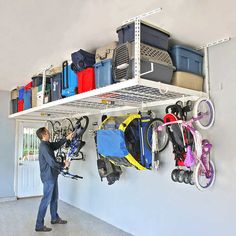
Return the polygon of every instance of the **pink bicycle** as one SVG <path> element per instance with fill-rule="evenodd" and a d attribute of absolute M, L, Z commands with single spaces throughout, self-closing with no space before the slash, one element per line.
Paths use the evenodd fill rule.
<path fill-rule="evenodd" d="M 168 116 L 174 118 L 169 122 L 158 126 L 157 130 L 160 131 L 166 126 L 171 126 L 177 123 L 182 134 L 183 143 L 185 144 L 186 137 L 184 137 L 183 130 L 185 129 L 191 133 L 193 137 L 194 142 L 194 146 L 186 145 L 186 157 L 184 161 L 184 165 L 189 168 L 193 170 L 194 175 L 188 176 L 188 178 L 194 178 L 187 180 L 191 183 L 192 181 L 199 190 L 204 190 L 210 187 L 214 184 L 215 178 L 215 168 L 214 164 L 210 158 L 210 152 L 212 145 L 207 139 L 203 139 L 202 136 L 198 130 L 194 128 L 193 123 L 204 129 L 207 129 L 211 127 L 214 121 L 214 108 L 212 103 L 209 99 L 205 98 L 201 98 L 195 103 L 193 111 L 193 117 L 187 121 L 183 120 L 179 120 L 172 114 L 168 114 Z M 177 175 L 184 175 L 184 171 L 180 171 Z M 178 176 L 178 178 L 186 178 L 183 176 Z"/>

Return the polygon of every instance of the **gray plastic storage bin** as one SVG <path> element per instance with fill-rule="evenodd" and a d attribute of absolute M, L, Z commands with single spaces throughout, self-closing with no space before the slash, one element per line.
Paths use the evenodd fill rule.
<path fill-rule="evenodd" d="M 156 27 L 144 22 L 141 22 L 141 42 L 145 44 L 165 50 L 168 50 L 169 37 L 170 37 L 169 33 L 157 27 Z M 134 23 L 130 23 L 117 28 L 117 31 L 119 40 L 119 44 L 122 44 L 128 42 L 133 42 L 134 40 Z"/>
<path fill-rule="evenodd" d="M 149 46 L 145 44 L 141 44 L 140 53 L 141 55 L 141 78 L 165 83 L 170 84 L 173 73 L 174 68 L 172 64 L 171 58 L 168 53 L 168 52 L 160 49 Z M 126 43 L 117 47 L 114 52 L 113 61 L 113 77 L 115 82 L 123 81 L 134 77 L 134 43 Z M 153 71 L 142 75 L 142 74 L 151 70 L 151 63 L 153 63 Z"/>
<path fill-rule="evenodd" d="M 202 75 L 203 58 L 203 54 L 200 52 L 188 47 L 180 45 L 174 45 L 170 50 L 171 55 L 174 65 L 175 66 L 177 71 L 183 71 L 200 75 Z"/>

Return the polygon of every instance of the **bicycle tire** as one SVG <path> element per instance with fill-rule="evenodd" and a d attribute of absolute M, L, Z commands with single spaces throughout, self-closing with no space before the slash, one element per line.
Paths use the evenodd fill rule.
<path fill-rule="evenodd" d="M 179 170 L 177 176 L 177 182 L 182 183 L 183 183 L 184 179 L 184 175 L 185 171 L 183 170 Z"/>
<path fill-rule="evenodd" d="M 159 122 L 159 126 L 160 124 L 164 124 L 164 121 L 162 119 L 158 118 L 155 118 L 151 120 L 148 124 L 145 130 L 144 135 L 144 142 L 151 151 L 152 151 L 152 143 L 151 143 L 149 138 L 150 132 L 154 132 L 152 131 L 150 131 L 150 129 L 154 123 Z M 159 140 L 160 135 L 158 135 L 158 142 L 159 149 L 158 151 L 160 152 L 164 150 L 167 146 L 169 142 L 169 138 L 167 133 L 166 131 L 166 127 L 163 127 L 162 131 L 159 132 L 162 133 L 163 131 L 164 137 L 164 142 L 162 142 L 162 144 L 160 138 Z M 161 142 L 161 145 L 160 147 L 159 145 Z"/>
<path fill-rule="evenodd" d="M 190 171 L 185 171 L 185 173 L 183 175 L 183 181 L 185 184 L 189 184 L 190 182 L 190 173 L 191 175 Z"/>
<path fill-rule="evenodd" d="M 193 117 L 198 117 L 201 112 L 207 112 L 205 111 L 206 109 L 208 110 L 210 114 L 208 115 L 209 119 L 207 119 L 207 117 L 197 120 L 195 123 L 199 128 L 204 130 L 208 129 L 214 124 L 215 116 L 215 111 L 214 106 L 211 100 L 207 98 L 199 98 L 194 105 L 193 112 Z"/>
<path fill-rule="evenodd" d="M 171 178 L 173 182 L 177 182 L 177 175 L 180 170 L 178 169 L 174 169 L 171 173 Z"/>
<path fill-rule="evenodd" d="M 210 169 L 212 173 L 211 177 L 209 179 L 209 183 L 205 186 L 204 186 L 201 184 L 199 172 L 200 172 L 201 176 L 203 176 L 202 174 L 202 172 L 207 179 L 208 179 L 205 175 L 205 173 L 201 170 L 202 166 L 200 162 L 197 165 L 194 172 L 194 178 L 195 186 L 201 191 L 203 191 L 207 189 L 208 188 L 212 187 L 213 183 L 214 185 L 215 179 L 215 167 L 213 162 L 211 161 L 210 160 L 209 165 Z"/>

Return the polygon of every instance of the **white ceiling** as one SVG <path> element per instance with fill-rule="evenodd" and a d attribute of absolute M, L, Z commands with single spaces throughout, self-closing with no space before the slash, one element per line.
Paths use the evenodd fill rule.
<path fill-rule="evenodd" d="M 123 21 L 132 17 L 162 6 L 162 12 L 151 17 L 149 21 L 170 32 L 172 38 L 178 41 L 195 47 L 223 38 L 236 36 L 236 19 L 235 15 L 236 1 L 232 0 L 148 0 L 69 0 L 25 0 L 21 1 L 17 0 L 0 0 L 0 90 L 10 90 L 19 85 L 23 85 L 30 81 L 33 74 L 37 73 L 46 67 L 52 64 L 57 65 L 61 64 L 63 60 L 70 58 L 70 53 L 81 48 L 91 51 L 113 40 L 117 40 L 116 29 Z"/>

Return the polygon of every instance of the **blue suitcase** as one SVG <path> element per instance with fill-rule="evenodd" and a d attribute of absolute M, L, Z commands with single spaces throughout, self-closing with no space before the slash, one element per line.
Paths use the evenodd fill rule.
<path fill-rule="evenodd" d="M 62 73 L 60 73 L 53 75 L 51 78 L 51 101 L 53 101 L 58 100 L 62 98 Z"/>
<path fill-rule="evenodd" d="M 76 73 L 71 69 L 71 65 L 68 65 L 68 61 L 64 61 L 62 67 L 63 68 L 62 73 L 63 71 L 62 80 L 62 96 L 65 97 L 71 96 L 77 94 L 78 92 L 78 79 Z"/>
<path fill-rule="evenodd" d="M 24 110 L 28 109 L 32 107 L 32 91 L 30 88 L 29 90 L 25 90 L 24 93 Z"/>
<path fill-rule="evenodd" d="M 112 59 L 106 59 L 108 60 L 101 61 L 95 64 L 94 66 L 95 70 L 96 88 L 104 87 L 105 86 L 109 85 L 113 83 L 112 72 Z"/>

